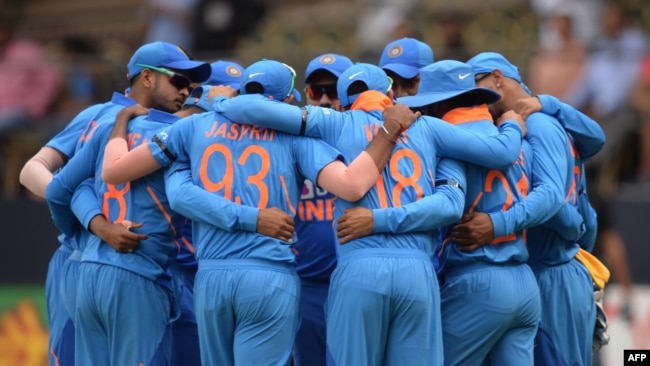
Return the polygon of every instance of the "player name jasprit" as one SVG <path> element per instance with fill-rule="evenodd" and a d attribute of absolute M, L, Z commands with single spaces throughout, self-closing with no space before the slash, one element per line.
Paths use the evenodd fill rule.
<path fill-rule="evenodd" d="M 275 130 L 248 125 L 244 125 L 236 123 L 231 123 L 214 121 L 210 129 L 204 134 L 208 138 L 215 138 L 220 137 L 235 141 L 240 141 L 246 138 L 252 140 L 273 141 Z"/>

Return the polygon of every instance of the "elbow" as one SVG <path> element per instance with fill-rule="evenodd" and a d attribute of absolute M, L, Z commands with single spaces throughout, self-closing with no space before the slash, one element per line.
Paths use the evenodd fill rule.
<path fill-rule="evenodd" d="M 179 196 L 176 194 L 170 195 L 170 193 L 167 193 L 168 201 L 171 210 L 178 213 L 179 207 L 179 200 L 177 197 Z"/>
<path fill-rule="evenodd" d="M 364 197 L 367 192 L 368 191 L 364 191 L 360 188 L 356 188 L 351 190 L 341 193 L 343 194 L 337 196 L 349 202 L 355 202 L 360 200 Z"/>
<path fill-rule="evenodd" d="M 27 187 L 29 178 L 29 171 L 28 173 L 30 162 L 28 161 L 23 167 L 20 172 L 19 177 L 19 182 L 22 186 Z"/>
<path fill-rule="evenodd" d="M 101 177 L 104 182 L 108 184 L 116 184 L 113 179 L 114 177 L 109 173 L 104 170 L 103 169 Z"/>
<path fill-rule="evenodd" d="M 448 207 L 450 207 L 450 211 L 448 215 L 451 223 L 455 223 L 460 221 L 463 215 L 464 207 L 464 197 L 460 197 L 457 199 L 450 199 L 450 201 Z"/>
<path fill-rule="evenodd" d="M 113 170 L 104 168 L 103 167 L 101 177 L 102 179 L 105 183 L 115 185 L 124 183 L 126 183 L 119 180 L 117 174 Z"/>

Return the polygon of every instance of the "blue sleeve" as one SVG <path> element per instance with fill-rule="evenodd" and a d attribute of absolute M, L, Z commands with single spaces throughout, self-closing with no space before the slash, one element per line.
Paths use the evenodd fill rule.
<path fill-rule="evenodd" d="M 71 208 L 74 214 L 84 228 L 89 229 L 89 225 L 91 221 L 95 216 L 103 214 L 99 201 L 94 189 L 94 178 L 88 178 L 76 189 L 73 195 L 71 203 Z"/>
<path fill-rule="evenodd" d="M 65 166 L 56 174 L 48 185 L 46 192 L 49 198 L 61 204 L 70 205 L 72 200 L 73 195 L 78 186 L 85 180 L 95 176 L 96 164 L 97 157 L 103 142 L 105 140 L 103 133 L 109 133 L 112 126 L 105 124 L 100 126 L 101 130 L 94 134 L 93 138 L 79 149 Z"/>
<path fill-rule="evenodd" d="M 583 218 L 585 225 L 585 232 L 578 241 L 582 248 L 589 252 L 593 250 L 597 239 L 598 223 L 597 213 L 591 204 L 586 187 L 586 177 L 583 172 L 578 188 L 578 210 Z"/>
<path fill-rule="evenodd" d="M 64 154 L 68 158 L 73 156 L 77 145 L 84 131 L 89 125 L 97 113 L 101 111 L 104 105 L 103 104 L 99 104 L 87 108 L 79 113 L 64 129 L 47 142 L 45 146 L 53 148 Z"/>
<path fill-rule="evenodd" d="M 550 115 L 556 118 L 564 127 L 566 131 L 570 133 L 580 156 L 585 160 L 597 154 L 602 148 L 605 143 L 605 135 L 600 124 L 570 105 L 562 102 L 557 98 L 550 95 L 537 95 L 542 105 L 542 112 Z"/>
<path fill-rule="evenodd" d="M 519 156 L 522 140 L 522 131 L 517 123 L 505 121 L 499 128 L 500 134 L 489 136 L 456 126 L 438 119 L 428 118 L 426 123 L 435 123 L 435 133 L 433 134 L 438 151 L 441 156 L 457 159 L 492 169 L 504 169 L 511 165 Z"/>
<path fill-rule="evenodd" d="M 56 182 L 56 174 L 51 183 L 47 187 L 45 197 L 54 225 L 64 234 L 71 237 L 81 228 L 80 224 L 72 210 L 70 204 L 72 197 L 72 193 L 60 189 Z"/>
<path fill-rule="evenodd" d="M 344 161 L 343 157 L 338 150 L 321 140 L 305 137 L 295 137 L 293 140 L 293 154 L 296 159 L 301 174 L 306 178 L 317 183 L 320 172 L 325 166 L 336 160 Z"/>
<path fill-rule="evenodd" d="M 250 124 L 265 128 L 269 128 L 295 135 L 300 135 L 301 129 L 303 125 L 303 112 L 300 107 L 295 106 L 282 102 L 269 99 L 259 94 L 249 94 L 247 95 L 242 95 L 227 99 L 221 98 L 214 100 L 212 105 L 215 112 L 219 113 L 231 120 L 239 123 Z"/>
<path fill-rule="evenodd" d="M 255 125 L 264 128 L 269 128 L 291 134 L 324 139 L 332 144 L 333 137 L 338 138 L 341 127 L 346 121 L 345 114 L 332 109 L 310 106 L 302 108 L 285 103 L 269 99 L 260 95 L 242 95 L 228 99 L 218 99 L 213 102 L 214 110 L 231 120 L 239 123 Z"/>
<path fill-rule="evenodd" d="M 437 184 L 434 194 L 428 195 L 417 201 L 402 206 L 383 209 L 373 209 L 373 232 L 378 233 L 402 233 L 432 230 L 455 223 L 462 217 L 465 200 L 466 175 L 463 163 L 452 159 L 441 159 L 436 169 L 436 180 Z M 450 185 L 451 182 L 456 182 L 459 186 Z"/>
<path fill-rule="evenodd" d="M 203 113 L 198 115 L 193 115 L 179 120 L 167 127 L 157 132 L 152 138 L 147 141 L 149 147 L 152 155 L 161 167 L 166 167 L 177 161 L 190 161 L 189 154 L 189 148 L 191 144 L 194 131 L 194 126 L 204 120 L 200 119 L 197 120 L 194 118 L 208 115 L 211 124 L 214 113 Z"/>
<path fill-rule="evenodd" d="M 543 225 L 554 231 L 562 238 L 568 241 L 574 242 L 581 238 L 585 232 L 586 229 L 582 215 L 578 211 L 577 207 L 567 202 L 565 202 L 560 209 L 550 220 L 546 221 Z"/>
<path fill-rule="evenodd" d="M 210 224 L 227 231 L 243 231 L 256 232 L 257 221 L 259 209 L 234 203 L 220 196 L 213 194 L 194 184 L 192 180 L 190 168 L 186 163 L 175 163 L 166 171 L 165 178 L 166 191 L 172 210 L 194 221 L 200 221 Z"/>
<path fill-rule="evenodd" d="M 566 133 L 557 122 L 553 121 L 551 117 L 539 113 L 535 113 L 527 118 L 528 133 L 527 137 L 532 149 L 532 188 L 525 200 L 515 203 L 509 210 L 489 213 L 493 223 L 495 237 L 506 235 L 531 227 L 541 225 L 552 217 L 561 207 L 564 202 L 565 183 L 568 179 L 569 160 L 567 155 L 568 143 Z"/>

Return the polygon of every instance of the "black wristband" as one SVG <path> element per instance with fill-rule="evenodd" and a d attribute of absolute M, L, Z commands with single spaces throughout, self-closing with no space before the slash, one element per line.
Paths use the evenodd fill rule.
<path fill-rule="evenodd" d="M 435 187 L 437 187 L 443 185 L 449 185 L 459 189 L 465 194 L 465 190 L 464 189 L 458 182 L 450 180 L 437 180 L 439 181 L 435 181 Z"/>
<path fill-rule="evenodd" d="M 156 143 L 160 148 L 165 155 L 172 161 L 176 161 L 176 157 L 171 153 L 167 147 L 157 135 L 152 136 L 152 142 Z"/>
<path fill-rule="evenodd" d="M 301 108 L 302 114 L 302 118 L 301 125 L 299 133 L 300 136 L 304 136 L 306 130 L 307 116 L 307 111 L 305 107 L 303 107 Z"/>

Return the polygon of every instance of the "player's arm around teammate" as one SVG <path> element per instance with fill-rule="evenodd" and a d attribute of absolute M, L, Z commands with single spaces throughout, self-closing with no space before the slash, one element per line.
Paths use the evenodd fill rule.
<path fill-rule="evenodd" d="M 413 112 L 404 105 L 396 105 L 387 111 L 388 115 L 381 137 L 376 139 L 348 166 L 339 161 L 335 161 L 325 167 L 319 175 L 319 184 L 336 195 L 354 201 L 358 200 L 375 183 L 379 173 L 388 159 L 394 143 L 401 132 L 412 124 L 420 116 L 419 112 Z M 130 181 L 159 169 L 161 165 L 154 157 L 148 145 L 142 145 L 129 152 L 126 137 L 126 124 L 122 125 L 115 124 L 106 148 L 102 173 L 102 177 L 107 183 L 118 184 Z"/>

